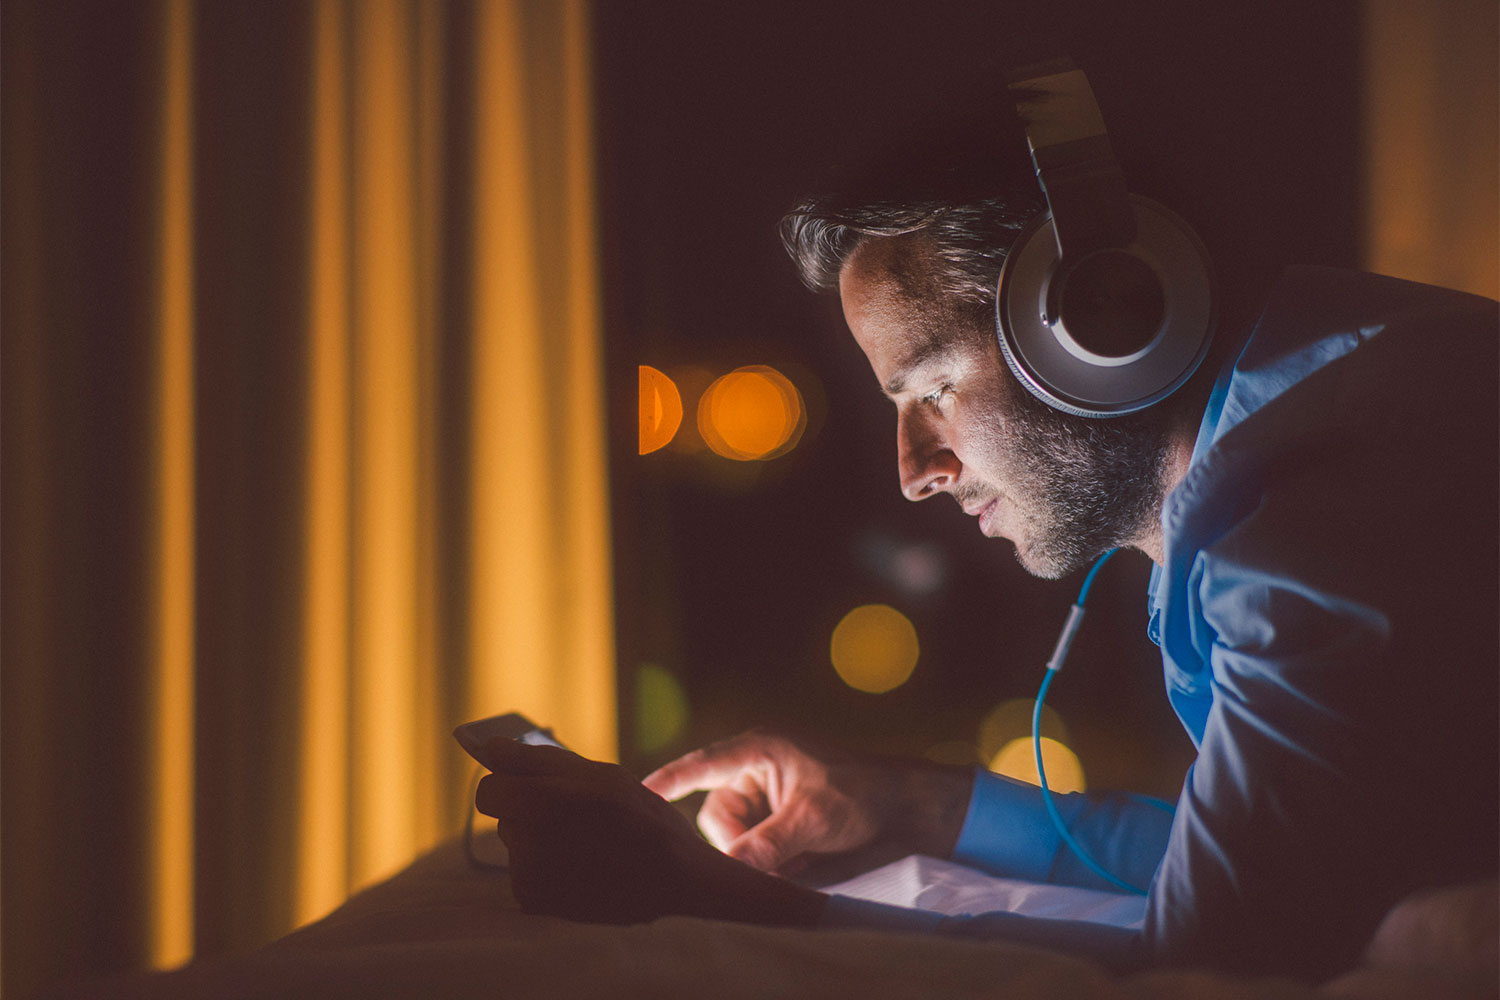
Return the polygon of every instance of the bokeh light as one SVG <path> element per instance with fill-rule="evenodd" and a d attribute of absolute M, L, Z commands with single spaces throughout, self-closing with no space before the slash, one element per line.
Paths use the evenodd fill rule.
<path fill-rule="evenodd" d="M 846 614 L 833 631 L 830 648 L 833 666 L 843 681 L 853 688 L 870 693 L 883 693 L 901 685 L 910 677 L 920 653 L 916 629 L 904 614 L 885 604 L 858 606 Z"/>
<path fill-rule="evenodd" d="M 945 585 L 949 576 L 948 560 L 941 548 L 929 542 L 908 542 L 879 531 L 872 531 L 860 536 L 855 545 L 855 554 L 862 567 L 879 576 L 907 597 L 919 599 L 938 593 Z"/>
<path fill-rule="evenodd" d="M 1079 792 L 1087 790 L 1081 763 L 1072 750 L 1057 740 L 1042 736 L 1041 743 L 1043 763 L 1047 774 L 1048 787 L 1055 793 Z M 1039 786 L 1040 784 L 1031 737 L 1016 738 L 1006 744 L 990 763 L 990 771 Z"/>
<path fill-rule="evenodd" d="M 680 737 L 687 723 L 689 712 L 688 702 L 680 683 L 672 673 L 656 664 L 646 663 L 639 666 L 636 674 L 635 693 L 635 741 L 638 750 L 644 753 L 654 752 L 669 746 Z"/>
<path fill-rule="evenodd" d="M 703 439 L 716 454 L 740 461 L 765 460 L 783 454 L 796 445 L 806 424 L 806 414 L 800 394 L 792 382 L 779 372 L 767 366 L 747 366 L 735 370 L 714 381 L 700 398 L 697 410 L 697 424 Z"/>
<path fill-rule="evenodd" d="M 981 760 L 992 761 L 1012 740 L 1031 738 L 1034 699 L 1018 698 L 1002 702 L 989 711 L 979 725 L 976 740 Z M 1041 723 L 1041 734 L 1044 739 L 1049 737 L 1063 744 L 1070 743 L 1068 730 L 1060 716 L 1048 705 L 1043 705 Z"/>
<path fill-rule="evenodd" d="M 680 425 L 683 413 L 681 398 L 676 385 L 670 377 L 656 368 L 641 364 L 638 368 L 639 454 L 643 455 L 662 448 L 672 440 Z"/>

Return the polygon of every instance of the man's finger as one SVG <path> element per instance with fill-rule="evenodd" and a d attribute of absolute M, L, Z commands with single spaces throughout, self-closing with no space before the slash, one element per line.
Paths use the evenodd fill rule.
<path fill-rule="evenodd" d="M 505 785 L 499 778 L 492 774 L 483 777 L 476 788 L 475 806 L 481 813 L 499 819 L 509 804 L 509 798 L 506 794 Z"/>
<path fill-rule="evenodd" d="M 724 787 L 712 791 L 699 810 L 697 816 L 697 825 L 708 841 L 721 851 L 727 851 L 730 844 L 742 835 L 763 816 L 765 810 L 759 809 L 744 795 L 730 788 Z"/>
<path fill-rule="evenodd" d="M 725 853 L 763 871 L 777 872 L 805 850 L 805 846 L 795 812 L 784 812 L 772 815 L 743 834 L 730 844 Z"/>
<path fill-rule="evenodd" d="M 750 732 L 691 752 L 648 775 L 642 783 L 670 802 L 697 791 L 710 790 L 729 784 L 745 769 L 766 760 L 766 737 Z"/>
<path fill-rule="evenodd" d="M 483 814 L 502 820 L 551 822 L 568 810 L 587 811 L 587 804 L 598 800 L 600 792 L 596 783 L 568 775 L 528 774 L 504 771 L 486 775 L 478 784 L 475 797 L 476 808 Z"/>

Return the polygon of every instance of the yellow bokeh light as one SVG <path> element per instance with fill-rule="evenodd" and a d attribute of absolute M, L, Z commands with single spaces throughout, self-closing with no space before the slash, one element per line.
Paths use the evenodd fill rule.
<path fill-rule="evenodd" d="M 1028 698 L 1017 698 L 1002 702 L 988 712 L 979 725 L 976 741 L 981 760 L 993 760 L 1002 749 L 1013 740 L 1024 738 L 1030 739 L 1035 700 Z M 1043 704 L 1040 732 L 1044 739 L 1049 737 L 1063 744 L 1070 742 L 1066 725 L 1053 707 Z"/>
<path fill-rule="evenodd" d="M 775 457 L 795 446 L 805 426 L 806 416 L 800 393 L 784 375 L 768 366 L 748 366 L 734 370 L 712 383 L 700 398 L 697 411 L 697 423 L 703 439 L 713 451 L 722 456 L 741 461 L 762 460 Z"/>
<path fill-rule="evenodd" d="M 662 448 L 672 440 L 678 430 L 683 413 L 681 399 L 677 386 L 670 377 L 656 368 L 641 364 L 638 368 L 639 454 L 643 455 Z"/>
<path fill-rule="evenodd" d="M 639 751 L 650 752 L 667 747 L 680 736 L 686 724 L 689 712 L 688 702 L 680 683 L 674 675 L 662 667 L 650 663 L 639 666 L 636 677 L 635 706 L 635 741 Z"/>
<path fill-rule="evenodd" d="M 1043 760 L 1049 789 L 1058 794 L 1085 791 L 1086 787 L 1082 766 L 1077 756 L 1063 743 L 1048 737 L 1042 737 L 1041 742 Z M 1040 784 L 1031 737 L 1011 739 L 991 761 L 989 769 L 993 772 L 1036 785 Z"/>
<path fill-rule="evenodd" d="M 914 626 L 904 614 L 886 605 L 876 604 L 857 607 L 846 614 L 833 631 L 830 648 L 833 666 L 843 681 L 855 689 L 871 693 L 883 693 L 901 685 L 910 677 L 919 655 L 919 644 Z"/>

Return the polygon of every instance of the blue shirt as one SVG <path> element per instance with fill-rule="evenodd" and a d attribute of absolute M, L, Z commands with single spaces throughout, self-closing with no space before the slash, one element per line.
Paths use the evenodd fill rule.
<path fill-rule="evenodd" d="M 875 926 L 1017 941 L 1080 953 L 1118 968 L 1147 964 L 1183 964 L 1320 979 L 1352 966 L 1385 911 L 1416 888 L 1494 876 L 1500 839 L 1500 761 L 1497 502 L 1497 305 L 1489 300 L 1386 278 L 1309 267 L 1285 272 L 1233 367 L 1215 385 L 1187 474 L 1163 504 L 1164 562 L 1152 575 L 1148 630 L 1161 649 L 1168 699 L 1199 751 L 1172 816 L 1135 797 L 1107 792 L 1058 797 L 1069 829 L 1109 871 L 1150 889 L 1144 926 L 1134 929 L 997 914 L 951 917 L 833 897 L 824 924 Z M 1000 875 L 1106 888 L 1059 840 L 1033 786 L 978 771 L 954 858 Z"/>

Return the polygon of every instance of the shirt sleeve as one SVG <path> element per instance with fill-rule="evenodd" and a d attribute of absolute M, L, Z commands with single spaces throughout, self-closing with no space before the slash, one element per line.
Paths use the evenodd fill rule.
<path fill-rule="evenodd" d="M 1350 697 L 1360 673 L 1381 674 L 1387 623 L 1367 607 L 1267 574 L 1252 583 L 1250 567 L 1219 563 L 1206 577 L 1205 602 L 1209 620 L 1225 628 L 1215 639 L 1211 654 L 1215 696 L 1202 743 L 1179 805 L 1179 819 L 1150 900 L 1145 930 L 1149 950 L 1162 961 L 1202 962 L 1246 972 L 1264 969 L 1270 955 L 1280 967 L 1313 978 L 1352 964 L 1365 937 L 1392 900 L 1371 893 L 1360 867 L 1371 863 L 1383 812 L 1371 793 L 1380 787 L 1363 733 L 1375 720 L 1361 717 L 1360 697 Z"/>
<path fill-rule="evenodd" d="M 1001 876 L 1114 891 L 1118 889 L 1088 868 L 1061 838 L 1045 809 L 1040 787 L 976 768 L 969 808 L 954 849 L 953 860 Z M 1071 834 L 1100 865 L 1129 884 L 1148 888 L 1166 849 L 1172 823 L 1172 807 L 1154 798 L 1117 792 L 1054 794 L 1057 808 Z"/>

